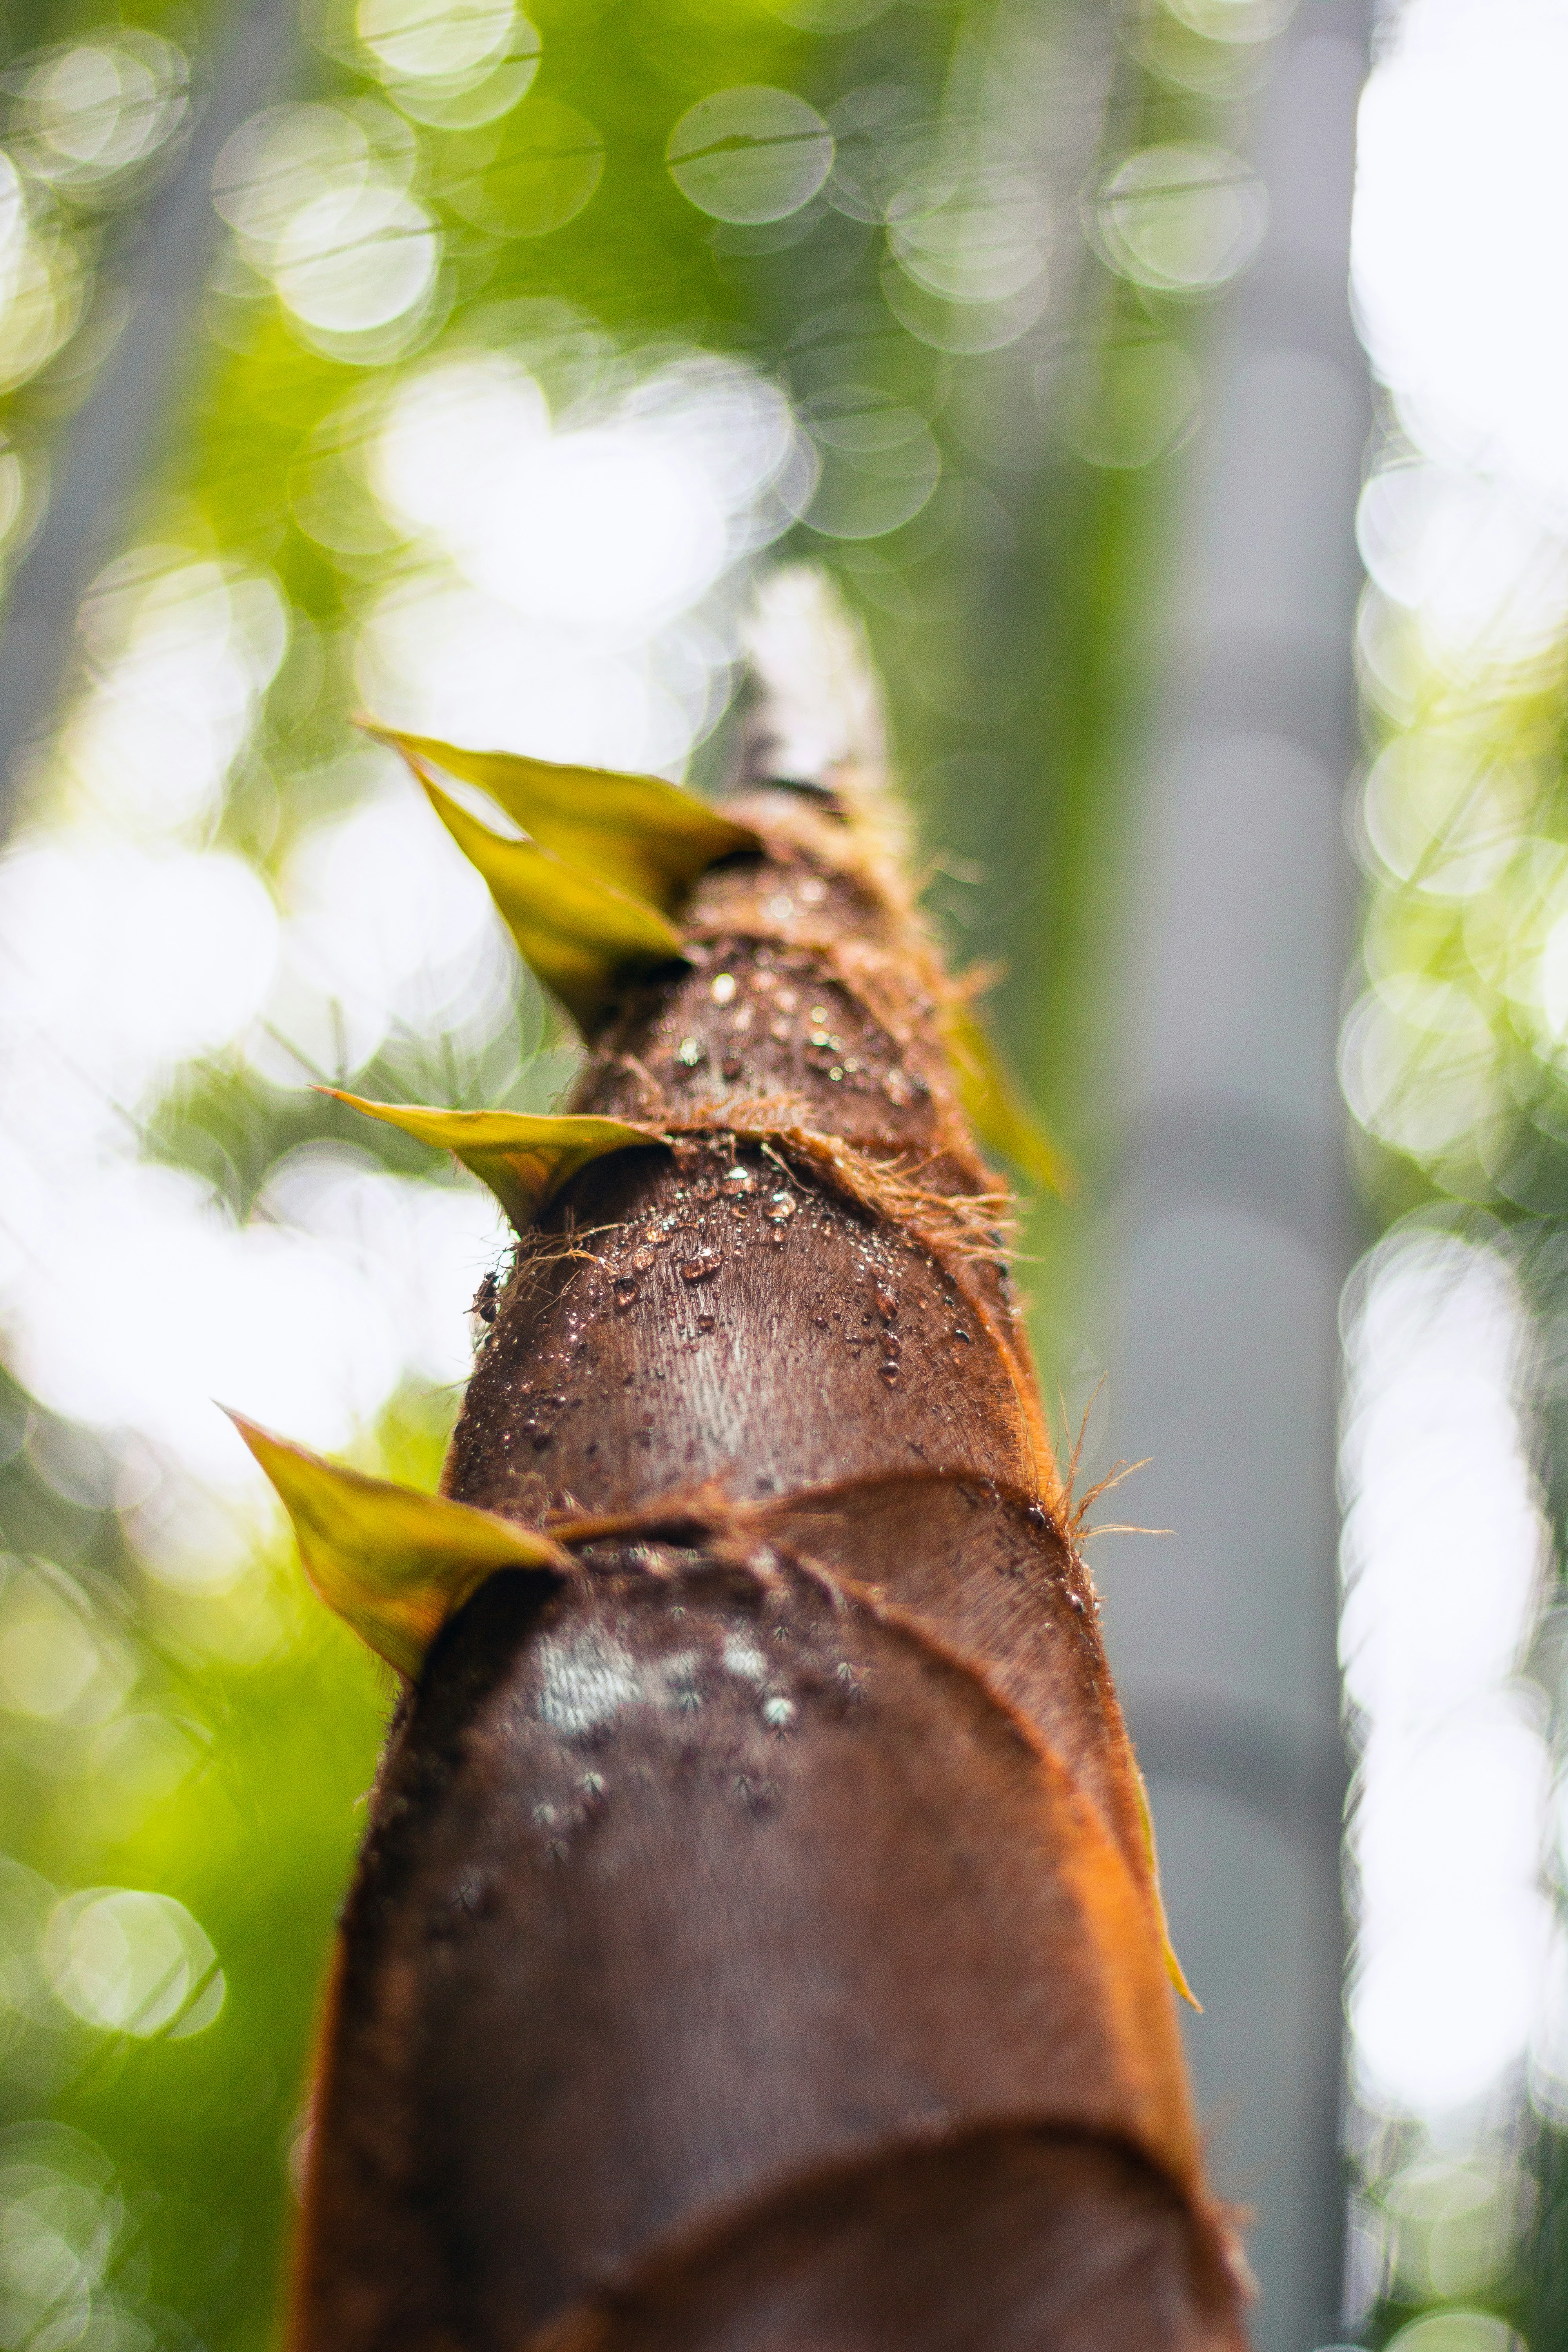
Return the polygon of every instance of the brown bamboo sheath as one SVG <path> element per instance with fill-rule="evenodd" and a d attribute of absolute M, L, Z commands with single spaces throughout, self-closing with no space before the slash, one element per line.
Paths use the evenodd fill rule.
<path fill-rule="evenodd" d="M 763 784 L 727 807 L 764 845 L 709 868 L 675 912 L 687 959 L 630 980 L 596 1033 L 573 1108 L 637 1122 L 664 1139 L 584 1167 L 526 1234 L 500 1286 L 448 1458 L 447 1494 L 561 1538 L 572 1571 L 501 1570 L 446 1623 L 399 1709 L 376 1791 L 326 2021 L 295 2288 L 294 2352 L 1204 2352 L 1243 2344 L 1228 2230 L 1204 2189 L 1137 1780 L 1004 1264 L 1006 1200 L 974 1150 L 945 1050 L 954 1000 L 889 858 L 832 798 Z"/>

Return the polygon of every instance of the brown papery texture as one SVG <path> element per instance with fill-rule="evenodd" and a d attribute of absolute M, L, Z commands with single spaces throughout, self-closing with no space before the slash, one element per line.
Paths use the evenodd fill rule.
<path fill-rule="evenodd" d="M 574 1574 L 498 1574 L 447 1624 L 399 1712 L 377 1790 L 327 2022 L 296 2288 L 295 2352 L 1204 2352 L 1244 2343 L 1226 2228 L 1204 2189 L 1135 1777 L 1004 1263 L 1007 1203 L 964 1126 L 941 1041 L 951 992 L 891 862 L 835 801 L 769 786 L 730 804 L 766 845 L 705 875 L 681 917 L 689 961 L 632 989 L 595 1043 L 574 1108 L 640 1120 L 669 1139 L 584 1170 L 519 1245 L 452 1444 L 447 1492 L 563 1536 Z"/>

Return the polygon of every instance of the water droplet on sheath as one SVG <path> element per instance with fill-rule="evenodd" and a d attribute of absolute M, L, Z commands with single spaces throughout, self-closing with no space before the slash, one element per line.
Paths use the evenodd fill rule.
<path fill-rule="evenodd" d="M 889 1386 L 896 1385 L 899 1378 L 899 1365 L 892 1361 L 885 1361 L 879 1367 L 881 1377 Z"/>
<path fill-rule="evenodd" d="M 716 1319 L 713 1315 L 705 1313 L 697 1318 L 697 1327 L 700 1332 L 710 1333 L 715 1328 Z"/>
<path fill-rule="evenodd" d="M 893 1321 L 899 1313 L 899 1305 L 896 1296 L 885 1287 L 879 1286 L 875 1292 L 875 1301 L 878 1311 L 885 1321 Z"/>
<path fill-rule="evenodd" d="M 720 1271 L 721 1261 L 716 1255 L 705 1255 L 679 1261 L 678 1271 L 682 1280 L 693 1284 L 710 1279 Z"/>
<path fill-rule="evenodd" d="M 623 1309 L 630 1306 L 638 1295 L 638 1284 L 635 1276 L 629 1274 L 625 1274 L 616 1278 L 613 1286 L 615 1303 L 617 1309 Z"/>
<path fill-rule="evenodd" d="M 798 1205 L 793 1193 L 782 1191 L 773 1193 L 770 1198 L 765 1212 L 766 1218 L 776 1225 L 785 1223 L 796 1214 Z"/>
<path fill-rule="evenodd" d="M 738 1165 L 727 1171 L 723 1180 L 723 1191 L 727 1197 L 740 1197 L 752 1194 L 756 1190 L 756 1180 L 752 1171 L 744 1166 Z"/>

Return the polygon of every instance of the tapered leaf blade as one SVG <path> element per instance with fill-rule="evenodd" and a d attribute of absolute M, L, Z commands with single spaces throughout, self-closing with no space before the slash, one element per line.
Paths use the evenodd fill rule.
<path fill-rule="evenodd" d="M 424 789 L 458 845 L 482 876 L 525 961 L 586 1030 L 592 1029 L 613 998 L 618 978 L 626 972 L 683 959 L 681 938 L 660 909 L 533 842 L 513 842 L 491 832 L 426 777 Z"/>
<path fill-rule="evenodd" d="M 1021 1090 L 987 1033 L 967 1003 L 958 1003 L 947 1008 L 942 1024 L 943 1038 L 965 1111 L 981 1140 L 1018 1170 L 1049 1190 L 1065 1196 L 1072 1188 L 1073 1172 L 1026 1102 Z"/>
<path fill-rule="evenodd" d="M 600 1117 L 553 1117 L 487 1110 L 443 1110 L 428 1107 L 393 1105 L 364 1099 L 339 1088 L 321 1088 L 327 1094 L 428 1144 L 450 1151 L 491 1190 L 519 1231 L 525 1229 L 573 1174 L 595 1159 L 632 1147 L 655 1145 L 663 1140 L 655 1130 Z"/>
<path fill-rule="evenodd" d="M 1152 1895 L 1157 1916 L 1163 1965 L 1168 1979 L 1180 1999 L 1200 2014 L 1204 2007 L 1192 1990 L 1174 1948 L 1169 1927 L 1161 1883 L 1152 1815 L 1142 1773 L 1134 1760 L 1131 1776 L 1140 1812 L 1142 1829 L 1150 1874 Z"/>
<path fill-rule="evenodd" d="M 440 1625 L 485 1579 L 501 1568 L 569 1571 L 572 1560 L 552 1540 L 485 1510 L 367 1475 L 295 1445 L 232 1412 L 229 1417 L 273 1486 L 292 1522 L 307 1577 L 319 1595 L 376 1653 L 406 1676 L 415 1675 Z"/>
<path fill-rule="evenodd" d="M 426 762 L 486 791 L 536 843 L 667 914 L 703 870 L 721 857 L 761 846 L 757 836 L 681 788 L 658 777 L 555 763 L 511 753 L 471 751 L 429 738 L 375 726 L 368 730 L 403 751 L 421 771 Z"/>

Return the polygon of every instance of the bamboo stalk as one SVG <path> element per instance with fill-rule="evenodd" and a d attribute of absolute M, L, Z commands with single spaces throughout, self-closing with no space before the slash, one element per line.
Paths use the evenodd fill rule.
<path fill-rule="evenodd" d="M 945 1040 L 973 1030 L 914 909 L 890 794 L 863 757 L 786 781 L 761 725 L 731 817 L 745 840 L 668 898 L 683 960 L 619 967 L 588 1014 L 591 1046 L 572 1117 L 622 1123 L 619 1146 L 578 1162 L 521 1235 L 457 1428 L 443 1486 L 493 1547 L 498 1517 L 540 1538 L 538 1561 L 496 1567 L 447 1619 L 398 1708 L 344 1925 L 325 2036 L 296 2279 L 294 2352 L 741 2352 L 865 2347 L 1238 2347 L 1243 2341 L 1228 2227 L 1205 2193 L 1175 2020 L 1146 1815 L 1005 1265 L 1002 1188 L 978 1155 Z"/>

